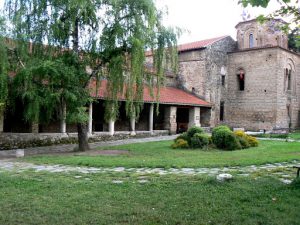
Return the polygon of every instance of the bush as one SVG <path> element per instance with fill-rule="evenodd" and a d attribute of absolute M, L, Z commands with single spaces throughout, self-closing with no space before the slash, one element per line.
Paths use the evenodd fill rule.
<path fill-rule="evenodd" d="M 221 125 L 216 127 L 212 130 L 212 136 L 214 136 L 215 132 L 218 132 L 220 130 L 224 130 L 231 131 L 229 127 L 225 125 Z"/>
<path fill-rule="evenodd" d="M 242 149 L 242 147 L 236 135 L 232 132 L 226 132 L 224 138 L 224 149 L 229 150 L 233 150 Z"/>
<path fill-rule="evenodd" d="M 171 145 L 173 146 L 170 146 L 175 149 L 178 148 L 188 148 L 189 146 L 187 141 L 183 139 L 175 139 L 175 143 Z"/>
<path fill-rule="evenodd" d="M 176 140 L 181 139 L 182 139 L 188 142 L 189 143 L 190 142 L 190 138 L 187 133 L 188 132 L 183 132 L 185 133 L 180 134 L 175 140 L 176 143 Z"/>
<path fill-rule="evenodd" d="M 257 147 L 259 144 L 258 140 L 254 137 L 249 135 L 247 135 L 247 140 L 250 146 L 253 147 Z"/>
<path fill-rule="evenodd" d="M 258 146 L 258 142 L 256 138 L 252 136 L 246 134 L 245 132 L 241 131 L 235 131 L 235 133 L 234 131 L 235 135 L 241 138 L 247 139 L 245 140 L 247 141 L 249 146 L 248 147 L 256 147 Z M 243 142 L 242 144 L 243 140 L 239 139 L 241 144 L 243 148 L 248 148 L 246 147 L 244 147 Z"/>
<path fill-rule="evenodd" d="M 242 148 L 245 149 L 250 147 L 250 145 L 246 137 L 240 136 L 239 136 L 235 134 Z"/>
<path fill-rule="evenodd" d="M 194 126 L 190 128 L 189 128 L 187 132 L 187 134 L 190 138 L 194 137 L 194 134 L 199 133 L 200 134 L 204 133 L 204 130 L 203 129 L 199 127 Z"/>
<path fill-rule="evenodd" d="M 209 142 L 209 136 L 207 134 L 195 133 L 193 137 L 191 138 L 191 142 L 190 146 L 193 148 L 202 148 L 206 146 L 208 146 Z"/>
<path fill-rule="evenodd" d="M 225 139 L 226 135 L 228 135 L 233 132 L 227 127 L 225 126 L 220 126 L 215 128 L 214 127 L 212 134 L 212 140 L 213 144 L 215 144 L 217 148 L 224 149 L 225 149 L 226 145 L 225 144 Z"/>

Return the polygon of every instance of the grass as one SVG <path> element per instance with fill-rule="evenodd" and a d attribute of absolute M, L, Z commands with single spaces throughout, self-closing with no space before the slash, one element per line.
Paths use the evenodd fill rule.
<path fill-rule="evenodd" d="M 222 151 L 214 149 L 208 150 L 176 150 L 170 148 L 172 141 L 164 141 L 158 142 L 125 145 L 112 147 L 107 147 L 102 149 L 119 149 L 129 150 L 129 155 L 109 156 L 56 156 L 38 156 L 25 158 L 26 161 L 45 164 L 58 164 L 100 167 L 114 167 L 121 166 L 129 168 L 130 167 L 161 167 L 163 168 L 202 167 L 238 166 L 237 165 L 243 166 L 255 164 L 257 165 L 262 164 L 279 162 L 296 160 L 300 160 L 300 143 L 291 142 L 269 141 L 261 141 L 259 147 L 236 151 Z"/>
<path fill-rule="evenodd" d="M 265 133 L 267 134 L 259 134 L 253 135 L 257 137 L 268 138 L 272 138 L 287 139 L 287 138 L 296 140 L 300 140 L 300 131 L 298 130 L 292 132 L 291 133 L 283 134 L 277 134 L 273 133 L 269 134 Z"/>
<path fill-rule="evenodd" d="M 278 181 L 271 178 L 250 179 L 240 178 L 227 183 L 219 183 L 212 178 L 194 176 L 182 177 L 178 176 L 152 177 L 149 183 L 143 185 L 136 182 L 136 178 L 122 177 L 126 181 L 122 184 L 112 184 L 112 180 L 117 178 L 112 175 L 99 174 L 95 175 L 87 174 L 79 179 L 74 178 L 75 174 L 56 174 L 27 172 L 19 173 L 0 173 L 0 224 L 10 225 L 53 224 L 75 225 L 84 224 L 131 224 L 147 225 L 164 224 L 191 224 L 253 225 L 257 224 L 272 225 L 299 225 L 299 206 L 300 194 L 299 187 L 300 181 L 292 185 L 285 185 Z"/>

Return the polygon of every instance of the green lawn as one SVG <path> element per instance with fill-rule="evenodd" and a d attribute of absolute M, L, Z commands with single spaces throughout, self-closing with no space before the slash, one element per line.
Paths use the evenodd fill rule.
<path fill-rule="evenodd" d="M 170 148 L 172 141 L 165 141 L 161 142 L 157 142 L 125 145 L 121 146 L 109 147 L 103 149 L 118 149 L 129 150 L 129 155 L 111 156 L 78 156 L 74 155 L 68 156 L 38 156 L 26 158 L 24 160 L 36 163 L 63 164 L 68 165 L 77 165 L 99 167 L 114 167 L 118 166 L 129 167 L 159 167 L 168 168 L 173 167 L 177 168 L 188 167 L 208 167 L 246 165 L 271 163 L 295 160 L 300 160 L 300 143 L 273 141 L 260 141 L 260 145 L 259 147 L 236 151 L 222 151 L 213 149 L 209 150 L 175 150 Z"/>
<path fill-rule="evenodd" d="M 76 174 L 66 174 L 58 173 L 54 174 L 30 172 L 16 173 L 1 173 L 0 177 L 0 224 L 6 225 L 57 224 L 71 225 L 92 224 L 106 224 L 151 225 L 160 224 L 183 225 L 188 224 L 253 225 L 259 224 L 268 225 L 295 225 L 300 224 L 299 207 L 300 194 L 299 181 L 292 185 L 286 185 L 272 178 L 266 178 L 254 179 L 249 177 L 236 179 L 228 183 L 219 183 L 213 178 L 194 176 L 174 176 L 154 177 L 150 178 L 150 183 L 140 185 L 134 177 L 123 177 L 124 184 L 112 184 L 112 180 L 117 178 L 113 175 L 87 174 L 79 179 L 74 178 Z"/>

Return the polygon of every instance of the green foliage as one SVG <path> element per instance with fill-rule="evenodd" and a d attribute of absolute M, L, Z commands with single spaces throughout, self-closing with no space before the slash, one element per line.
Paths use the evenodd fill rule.
<path fill-rule="evenodd" d="M 239 140 L 236 135 L 232 132 L 225 132 L 224 139 L 224 148 L 222 149 L 229 150 L 233 150 L 242 149 L 242 147 L 239 141 Z"/>
<path fill-rule="evenodd" d="M 71 54 L 65 54 L 62 56 L 46 60 L 46 59 L 39 60 L 37 59 L 18 72 L 13 82 L 14 98 L 21 98 L 26 105 L 25 112 L 25 120 L 38 122 L 40 120 L 46 122 L 51 120 L 57 113 L 57 109 L 61 108 L 63 103 L 66 103 L 67 107 L 67 122 L 84 122 L 87 120 L 86 109 L 82 107 L 87 104 L 90 98 L 87 90 L 84 85 L 87 81 L 87 77 L 84 68 L 81 68 L 76 65 L 76 56 Z"/>
<path fill-rule="evenodd" d="M 299 53 L 300 51 L 300 34 L 298 26 L 297 28 L 293 29 L 288 35 L 288 47 L 289 49 Z"/>
<path fill-rule="evenodd" d="M 182 139 L 177 139 L 176 138 L 175 143 L 174 143 L 170 146 L 174 149 L 181 148 L 181 149 L 188 148 L 189 146 L 188 142 L 186 140 Z"/>
<path fill-rule="evenodd" d="M 4 23 L 4 19 L 0 17 L 0 112 L 1 114 L 4 110 L 7 102 L 8 94 L 8 68 L 9 64 L 8 62 L 7 47 L 5 41 L 5 39 L 2 35 L 5 29 Z"/>
<path fill-rule="evenodd" d="M 250 146 L 250 145 L 247 139 L 245 138 L 247 137 L 236 136 L 236 137 L 242 148 L 243 149 L 249 148 Z"/>
<path fill-rule="evenodd" d="M 199 133 L 195 133 L 193 137 L 191 138 L 191 142 L 190 146 L 193 148 L 203 148 L 208 146 L 209 142 L 209 136 L 207 134 Z"/>
<path fill-rule="evenodd" d="M 229 127 L 225 126 L 217 126 L 219 127 L 215 127 L 212 132 L 212 140 L 213 144 L 215 144 L 218 148 L 223 149 L 225 148 L 225 138 L 226 134 L 230 133 L 232 132 Z"/>
<path fill-rule="evenodd" d="M 189 144 L 190 140 L 190 136 L 186 133 L 188 132 L 183 132 L 185 133 L 181 133 L 180 135 L 176 137 L 175 142 L 177 139 L 181 139 L 186 140 Z"/>
<path fill-rule="evenodd" d="M 15 48 L 19 66 L 28 71 L 34 65 L 33 61 L 45 59 L 47 60 L 54 56 L 66 54 L 70 51 L 77 56 L 77 60 L 71 69 L 77 76 L 81 77 L 82 69 L 88 66 L 93 70 L 91 74 L 84 73 L 87 79 L 96 79 L 105 78 L 108 82 L 107 100 L 105 117 L 107 121 L 111 119 L 116 120 L 118 115 L 119 105 L 118 101 L 120 97 L 124 97 L 126 101 L 126 113 L 128 117 L 138 118 L 143 106 L 142 102 L 143 96 L 143 85 L 146 80 L 151 90 L 155 85 L 159 87 L 162 82 L 164 67 L 170 63 L 175 71 L 177 63 L 177 35 L 173 29 L 165 28 L 161 23 L 163 14 L 156 8 L 153 0 L 141 0 L 137 1 L 127 0 L 105 1 L 85 1 L 79 0 L 59 1 L 41 0 L 37 2 L 32 0 L 6 0 L 6 15 L 13 29 L 12 38 L 17 40 Z M 35 99 L 33 103 L 28 102 L 27 119 L 37 119 L 37 111 L 41 108 L 42 100 L 36 97 L 36 90 L 31 93 L 27 92 L 25 99 Z M 144 71 L 145 55 L 145 49 L 151 49 L 153 53 L 154 70 L 157 76 L 153 76 L 150 71 Z M 87 87 L 88 83 L 84 78 L 78 89 Z M 77 108 L 79 122 L 82 118 L 80 108 Z M 90 100 L 86 98 L 82 103 L 81 107 Z M 155 98 L 159 99 L 159 88 Z M 28 42 L 35 43 L 28 48 Z M 29 73 L 22 72 L 27 78 Z M 70 63 L 65 66 L 70 68 Z M 77 118 L 73 114 L 71 118 Z M 61 49 L 68 49 L 68 52 Z"/>
<path fill-rule="evenodd" d="M 239 142 L 239 138 L 226 126 L 219 126 L 215 128 L 214 127 L 212 134 L 212 138 L 213 144 L 215 144 L 217 148 L 227 150 L 232 150 L 241 149 L 242 147 L 241 143 Z M 246 147 L 246 143 L 242 143 L 245 145 Z M 244 142 L 244 140 L 241 141 Z"/>
<path fill-rule="evenodd" d="M 258 140 L 254 137 L 249 135 L 248 134 L 247 139 L 248 142 L 251 147 L 257 147 L 259 144 Z"/>
<path fill-rule="evenodd" d="M 194 137 L 195 134 L 198 133 L 200 134 L 205 132 L 204 131 L 201 127 L 194 126 L 190 128 L 189 128 L 187 132 L 187 134 L 190 138 Z"/>

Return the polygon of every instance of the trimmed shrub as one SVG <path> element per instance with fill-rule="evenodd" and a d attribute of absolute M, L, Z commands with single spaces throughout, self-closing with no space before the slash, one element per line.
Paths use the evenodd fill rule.
<path fill-rule="evenodd" d="M 235 133 L 234 131 L 235 135 L 241 138 L 247 139 L 245 140 L 247 141 L 249 146 L 248 147 L 256 147 L 258 146 L 258 142 L 256 138 L 252 136 L 246 134 L 245 132 L 241 131 L 235 131 Z M 244 147 L 243 140 L 241 140 L 239 139 L 241 144 L 243 148 L 248 148 L 246 147 Z"/>
<path fill-rule="evenodd" d="M 171 147 L 174 149 L 179 148 L 183 148 L 181 149 L 185 148 L 188 148 L 189 146 L 187 141 L 183 139 L 176 139 L 174 145 L 173 143 Z"/>
<path fill-rule="evenodd" d="M 226 136 L 232 133 L 232 132 L 228 127 L 224 126 L 220 126 L 215 128 L 214 127 L 212 134 L 212 140 L 213 144 L 215 144 L 217 148 L 224 149 L 226 148 L 225 139 Z"/>
<path fill-rule="evenodd" d="M 242 149 L 242 147 L 236 135 L 232 132 L 227 132 L 225 133 L 224 142 L 224 149 L 229 150 L 233 150 Z"/>
<path fill-rule="evenodd" d="M 250 147 L 250 145 L 246 137 L 240 136 L 238 136 L 235 134 L 242 148 L 245 149 Z"/>
<path fill-rule="evenodd" d="M 258 140 L 254 137 L 249 135 L 248 134 L 247 139 L 248 142 L 251 147 L 257 147 L 259 144 Z"/>
<path fill-rule="evenodd" d="M 199 133 L 195 133 L 193 137 L 191 138 L 191 142 L 190 146 L 193 148 L 202 148 L 206 146 L 208 146 L 209 142 L 209 136 L 206 134 Z"/>
<path fill-rule="evenodd" d="M 194 134 L 199 133 L 200 134 L 204 133 L 204 130 L 203 129 L 199 127 L 194 126 L 190 128 L 189 128 L 187 132 L 187 134 L 190 138 L 194 137 Z"/>

